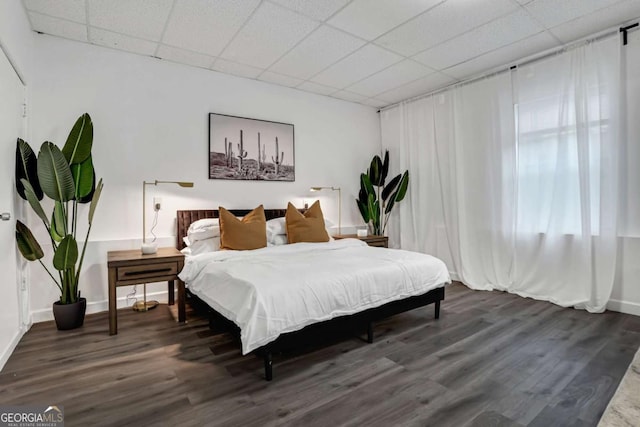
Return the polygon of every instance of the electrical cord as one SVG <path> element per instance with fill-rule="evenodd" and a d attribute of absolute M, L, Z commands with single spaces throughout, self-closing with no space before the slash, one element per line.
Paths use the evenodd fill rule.
<path fill-rule="evenodd" d="M 158 210 L 155 210 L 155 212 L 153 222 L 150 230 L 150 234 L 153 236 L 152 244 L 153 243 L 157 240 L 157 236 L 154 233 L 154 229 L 157 225 L 158 219 Z"/>
<path fill-rule="evenodd" d="M 135 296 L 137 293 L 137 285 L 134 285 L 134 287 L 132 291 L 126 295 L 126 301 L 127 305 L 132 306 L 136 303 L 137 303 L 137 297 Z M 131 300 L 133 300 L 133 303 L 130 303 Z"/>
<path fill-rule="evenodd" d="M 136 296 L 137 292 L 137 285 L 134 285 L 133 289 L 131 292 L 126 295 L 126 299 L 127 305 L 128 305 L 132 306 L 136 304 L 138 300 Z M 153 237 L 152 243 L 156 241 L 157 240 L 157 236 L 155 235 L 153 231 L 156 226 L 157 226 L 158 218 L 158 210 L 155 210 L 154 218 L 153 221 L 152 226 L 150 230 L 150 233 Z M 129 302 L 133 301 L 133 303 Z"/>

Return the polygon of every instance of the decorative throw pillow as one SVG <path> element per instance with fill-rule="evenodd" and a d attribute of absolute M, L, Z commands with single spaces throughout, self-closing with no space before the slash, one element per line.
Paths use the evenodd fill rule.
<path fill-rule="evenodd" d="M 260 205 L 245 216 L 240 220 L 223 207 L 219 207 L 220 231 L 220 249 L 241 250 L 248 250 L 262 248 L 267 246 L 266 227 L 266 219 L 263 206 Z"/>
<path fill-rule="evenodd" d="M 286 218 L 287 239 L 289 243 L 309 242 L 328 242 L 330 239 L 325 227 L 325 223 L 319 201 L 317 201 L 302 215 L 290 202 L 288 205 L 285 218 Z"/>

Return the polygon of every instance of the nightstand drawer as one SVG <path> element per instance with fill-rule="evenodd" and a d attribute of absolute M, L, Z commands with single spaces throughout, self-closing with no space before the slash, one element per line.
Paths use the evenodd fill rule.
<path fill-rule="evenodd" d="M 370 246 L 375 247 L 381 247 L 388 248 L 388 237 L 384 236 L 374 235 L 362 236 L 358 236 L 355 234 L 347 234 L 345 235 L 335 235 L 333 239 L 355 238 L 365 242 Z"/>
<path fill-rule="evenodd" d="M 175 275 L 178 273 L 177 264 L 176 262 L 170 262 L 168 263 L 160 263 L 141 265 L 125 266 L 117 268 L 117 280 L 130 280 L 159 277 L 157 276 Z"/>
<path fill-rule="evenodd" d="M 367 240 L 367 244 L 372 247 L 385 247 L 385 249 L 388 245 L 388 241 L 387 238 L 382 237 L 384 238 L 375 239 L 371 239 Z"/>

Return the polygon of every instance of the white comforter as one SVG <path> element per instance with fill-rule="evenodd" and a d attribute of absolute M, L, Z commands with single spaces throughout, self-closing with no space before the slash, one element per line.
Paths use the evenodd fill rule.
<path fill-rule="evenodd" d="M 190 290 L 217 311 L 237 324 L 241 330 L 242 349 L 245 354 L 276 339 L 281 334 L 301 329 L 307 325 L 383 305 L 388 302 L 422 294 L 450 282 L 448 271 L 443 261 L 431 256 L 408 251 L 370 247 L 357 239 L 344 239 L 323 243 L 302 243 L 271 247 L 249 251 L 219 251 L 188 257 L 180 276 Z"/>

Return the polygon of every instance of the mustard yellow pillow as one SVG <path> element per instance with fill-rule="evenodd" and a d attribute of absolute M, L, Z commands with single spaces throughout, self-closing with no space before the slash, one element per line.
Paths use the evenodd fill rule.
<path fill-rule="evenodd" d="M 266 227 L 266 219 L 263 206 L 261 205 L 245 215 L 241 221 L 223 207 L 219 207 L 220 237 L 220 249 L 239 250 L 248 250 L 262 248 L 267 246 Z"/>
<path fill-rule="evenodd" d="M 285 216 L 287 236 L 289 243 L 310 242 L 326 242 L 330 240 L 327 232 L 325 228 L 325 223 L 319 201 L 316 201 L 303 215 L 289 202 Z"/>

